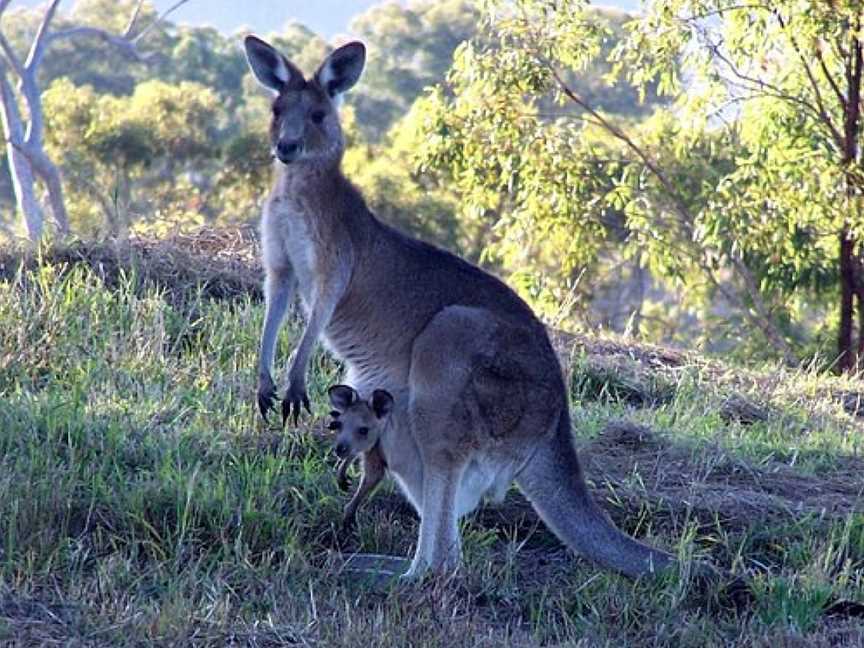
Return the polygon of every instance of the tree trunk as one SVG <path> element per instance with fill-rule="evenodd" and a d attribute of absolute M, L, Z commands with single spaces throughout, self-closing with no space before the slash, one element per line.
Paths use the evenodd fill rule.
<path fill-rule="evenodd" d="M 838 369 L 845 372 L 857 366 L 858 359 L 853 340 L 854 297 L 857 291 L 857 260 L 855 256 L 855 244 L 850 223 L 859 204 L 856 194 L 856 181 L 853 167 L 858 163 L 859 149 L 861 85 L 864 66 L 864 55 L 858 33 L 861 26 L 859 19 L 852 35 L 851 55 L 846 70 L 847 93 L 844 110 L 843 164 L 845 168 L 845 186 L 847 218 L 840 233 L 840 251 L 839 266 L 841 299 L 838 338 Z"/>
<path fill-rule="evenodd" d="M 43 213 L 35 193 L 33 172 L 30 162 L 23 153 L 24 137 L 24 128 L 17 100 L 5 74 L 5 70 L 0 64 L 0 120 L 2 120 L 3 132 L 6 142 L 6 153 L 16 202 L 23 215 L 30 240 L 36 243 L 41 237 L 44 226 Z"/>
<path fill-rule="evenodd" d="M 837 369 L 842 372 L 848 371 L 853 365 L 855 359 L 852 344 L 853 316 L 853 301 L 855 290 L 855 262 L 853 255 L 854 245 L 848 227 L 845 227 L 840 235 L 839 271 L 840 277 L 840 320 L 838 333 L 837 362 Z"/>
<path fill-rule="evenodd" d="M 70 231 L 68 215 L 66 208 L 62 183 L 58 168 L 46 155 L 36 154 L 33 159 L 35 169 L 46 185 L 54 219 L 61 234 L 68 235 Z"/>
<path fill-rule="evenodd" d="M 856 372 L 864 369 L 864 259 L 860 252 L 855 257 L 855 296 L 857 309 L 858 325 L 858 334 L 856 354 L 856 362 L 854 369 Z"/>
<path fill-rule="evenodd" d="M 30 163 L 24 155 L 11 144 L 7 144 L 7 156 L 16 202 L 24 216 L 28 237 L 34 243 L 40 241 L 44 228 L 44 218 L 43 211 L 37 198 L 34 185 L 34 177 Z"/>

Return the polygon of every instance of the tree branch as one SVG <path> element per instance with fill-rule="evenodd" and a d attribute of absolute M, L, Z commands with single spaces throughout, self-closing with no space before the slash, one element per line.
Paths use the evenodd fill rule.
<path fill-rule="evenodd" d="M 748 75 L 738 69 L 734 62 L 722 53 L 718 44 L 712 41 L 703 31 L 701 35 L 712 54 L 728 68 L 733 75 L 741 81 L 751 84 L 746 89 L 750 91 L 757 90 L 766 94 L 800 106 L 808 110 L 828 128 L 834 141 L 838 148 L 842 149 L 843 143 L 843 136 L 833 123 L 821 104 L 821 94 L 819 98 L 820 104 L 814 105 L 797 96 L 788 94 L 781 88 L 762 79 Z"/>
<path fill-rule="evenodd" d="M 49 28 L 61 0 L 52 0 L 41 22 L 24 65 L 25 69 L 28 73 L 34 74 L 43 57 L 49 34 Z"/>
<path fill-rule="evenodd" d="M 818 84 L 804 55 L 794 35 L 789 32 L 786 22 L 782 17 L 778 10 L 774 9 L 773 13 L 783 31 L 787 36 L 802 65 L 811 86 L 821 119 L 827 125 L 836 140 L 840 135 L 825 107 Z M 846 108 L 846 105 L 841 95 L 841 107 Z M 843 141 L 838 139 L 838 143 Z"/>
<path fill-rule="evenodd" d="M 144 3 L 144 0 L 139 0 L 139 1 L 132 13 L 126 27 L 122 33 L 122 37 L 127 38 L 131 36 L 138 19 Z"/>
<path fill-rule="evenodd" d="M 167 18 L 172 13 L 188 2 L 188 0 L 178 0 L 175 4 L 170 7 L 160 15 L 158 16 L 146 27 L 133 38 L 131 39 L 133 43 L 136 43 L 142 39 L 146 34 L 157 26 Z"/>
<path fill-rule="evenodd" d="M 53 43 L 60 40 L 69 38 L 82 37 L 98 38 L 102 40 L 116 48 L 125 55 L 136 61 L 145 62 L 149 57 L 140 53 L 133 42 L 129 39 L 122 36 L 118 36 L 99 28 L 84 26 L 78 26 L 54 32 L 48 38 L 48 43 Z"/>
<path fill-rule="evenodd" d="M 843 110 L 846 111 L 846 97 L 845 97 L 828 69 L 822 53 L 821 48 L 817 46 L 815 49 L 817 59 L 820 65 L 823 75 L 830 85 L 836 96 Z"/>
<path fill-rule="evenodd" d="M 113 46 L 126 56 L 133 60 L 144 63 L 148 62 L 153 55 L 143 54 L 138 50 L 137 46 L 142 37 L 163 21 L 171 13 L 187 2 L 189 0 L 179 0 L 167 10 L 157 17 L 140 32 L 132 38 L 129 32 L 130 28 L 134 29 L 140 13 L 141 1 L 135 8 L 126 29 L 122 35 L 116 35 L 100 28 L 85 26 L 74 27 L 54 32 L 49 35 L 47 42 L 52 43 L 59 40 L 76 37 L 83 37 L 98 38 Z"/>
<path fill-rule="evenodd" d="M 24 75 L 24 71 L 23 65 L 9 42 L 1 30 L 0 32 L 0 48 L 2 48 L 4 54 L 10 66 L 19 78 Z"/>
<path fill-rule="evenodd" d="M 792 366 L 797 363 L 790 346 L 772 321 L 769 308 L 762 297 L 758 284 L 746 264 L 734 255 L 729 255 L 730 263 L 741 278 L 756 314 L 751 313 L 742 299 L 717 279 L 709 266 L 701 258 L 694 258 L 712 285 L 743 313 L 753 325 L 762 330 L 772 345 L 783 354 L 785 361 Z M 693 234 L 692 225 L 693 217 L 688 207 L 682 202 L 678 193 L 666 175 L 641 147 L 634 142 L 626 133 L 605 118 L 572 90 L 564 81 L 556 69 L 549 61 L 544 62 L 560 90 L 573 102 L 591 115 L 597 124 L 632 150 L 645 166 L 660 183 L 678 215 L 679 223 L 689 235 Z"/>

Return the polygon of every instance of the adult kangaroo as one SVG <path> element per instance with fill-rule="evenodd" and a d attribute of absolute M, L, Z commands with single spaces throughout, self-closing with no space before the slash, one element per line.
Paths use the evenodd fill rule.
<path fill-rule="evenodd" d="M 274 93 L 270 134 L 275 161 L 275 183 L 263 210 L 262 237 L 266 306 L 259 361 L 258 402 L 263 417 L 275 406 L 276 388 L 271 374 L 277 330 L 298 288 L 307 323 L 291 362 L 282 407 L 283 422 L 309 406 L 304 377 L 312 350 L 319 339 L 347 365 L 346 381 L 366 397 L 376 388 L 395 394 L 403 441 L 413 444 L 418 458 L 411 475 L 389 466 L 421 517 L 418 546 L 407 576 L 458 567 L 462 557 L 457 517 L 473 509 L 486 492 L 501 496 L 514 479 L 544 521 L 568 547 L 587 558 L 632 577 L 664 570 L 676 564 L 670 555 L 632 539 L 617 529 L 589 494 L 572 441 L 567 393 L 561 369 L 545 329 L 528 306 L 499 279 L 450 253 L 410 237 L 377 220 L 357 190 L 339 169 L 345 145 L 334 101 L 358 81 L 365 63 L 365 46 L 355 41 L 333 51 L 310 78 L 271 46 L 253 35 L 244 40 L 248 62 L 257 80 Z"/>

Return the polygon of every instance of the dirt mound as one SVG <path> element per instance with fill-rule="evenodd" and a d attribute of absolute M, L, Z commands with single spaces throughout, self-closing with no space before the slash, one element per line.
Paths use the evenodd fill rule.
<path fill-rule="evenodd" d="M 43 261 L 69 269 L 79 265 L 87 266 L 110 287 L 117 286 L 122 277 L 133 278 L 140 287 L 154 286 L 164 290 L 170 302 L 181 302 L 191 293 L 214 299 L 262 298 L 261 284 L 262 272 L 258 257 L 257 234 L 252 227 L 222 228 L 207 227 L 190 234 L 177 234 L 161 239 L 137 236 L 124 240 L 109 240 L 98 242 L 73 242 L 55 245 L 35 253 L 19 249 L 9 248 L 0 250 L 0 280 L 13 278 L 23 265 L 30 270 Z"/>
<path fill-rule="evenodd" d="M 632 512 L 637 511 L 648 503 L 655 510 L 672 514 L 686 513 L 705 525 L 712 525 L 719 519 L 727 531 L 753 527 L 754 520 L 762 520 L 767 524 L 791 522 L 806 516 L 836 519 L 846 518 L 850 513 L 864 511 L 864 486 L 853 476 L 864 471 L 864 460 L 858 460 L 858 466 L 832 476 L 807 476 L 780 462 L 756 467 L 730 457 L 716 448 L 709 457 L 695 457 L 693 449 L 675 445 L 646 429 L 624 422 L 610 423 L 600 437 L 581 450 L 588 473 L 606 495 Z M 641 480 L 639 485 L 629 483 L 627 477 L 638 469 Z"/>

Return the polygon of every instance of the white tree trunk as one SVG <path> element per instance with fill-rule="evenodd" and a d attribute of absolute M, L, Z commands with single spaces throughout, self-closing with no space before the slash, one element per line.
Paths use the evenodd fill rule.
<path fill-rule="evenodd" d="M 10 144 L 7 148 L 7 158 L 11 175 L 16 202 L 23 215 L 27 230 L 28 238 L 35 243 L 41 239 L 44 228 L 44 213 L 36 196 L 32 168 L 26 157 Z"/>
<path fill-rule="evenodd" d="M 36 242 L 41 238 L 44 227 L 44 215 L 35 193 L 33 172 L 29 161 L 24 154 L 24 128 L 16 98 L 6 75 L 4 66 L 0 66 L 0 115 L 2 117 L 3 131 L 6 142 L 6 153 L 17 205 L 23 215 L 30 240 Z"/>

